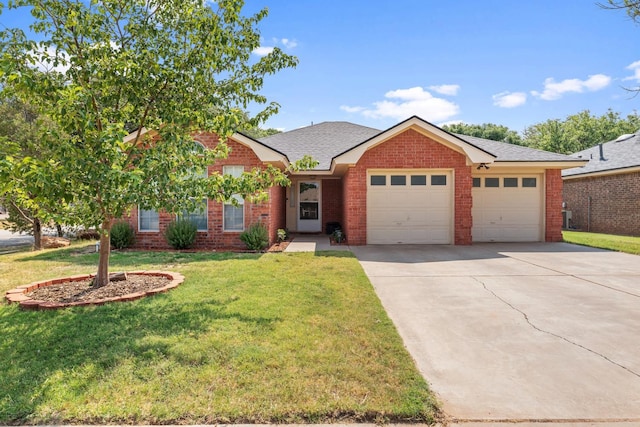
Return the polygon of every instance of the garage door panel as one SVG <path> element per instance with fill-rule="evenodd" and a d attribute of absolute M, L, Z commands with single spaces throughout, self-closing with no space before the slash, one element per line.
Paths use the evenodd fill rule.
<path fill-rule="evenodd" d="M 472 191 L 473 203 L 472 213 L 473 219 L 472 235 L 475 242 L 491 241 L 502 242 L 520 241 L 524 242 L 539 241 L 543 239 L 542 226 L 542 215 L 543 211 L 542 196 L 542 175 L 509 175 L 508 177 L 517 179 L 518 187 L 504 187 L 504 176 L 493 176 L 499 178 L 500 187 L 474 187 Z M 537 186 L 532 188 L 522 187 L 523 177 L 536 177 Z M 480 183 L 485 184 L 484 178 Z"/>
<path fill-rule="evenodd" d="M 412 182 L 409 176 L 417 174 L 404 171 L 385 171 L 384 173 L 376 172 L 375 175 L 387 175 L 386 183 L 390 183 L 390 175 L 407 175 L 406 186 L 368 186 L 367 193 L 367 241 L 371 244 L 450 244 L 452 233 L 452 198 L 453 188 L 450 174 L 439 171 L 434 174 L 447 176 L 447 185 L 441 186 L 431 186 L 429 176 L 431 172 L 421 170 L 418 174 L 427 175 L 427 185 L 408 185 Z"/>

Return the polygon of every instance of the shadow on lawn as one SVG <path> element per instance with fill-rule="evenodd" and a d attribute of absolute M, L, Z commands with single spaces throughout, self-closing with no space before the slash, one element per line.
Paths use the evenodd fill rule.
<path fill-rule="evenodd" d="M 107 377 L 122 363 L 130 363 L 137 369 L 154 369 L 156 364 L 168 361 L 185 367 L 208 363 L 224 364 L 233 357 L 234 349 L 223 340 L 215 345 L 196 345 L 204 333 L 229 322 L 239 323 L 239 328 L 255 334 L 273 329 L 279 318 L 251 317 L 228 310 L 228 306 L 235 298 L 224 301 L 208 298 L 200 299 L 197 304 L 175 300 L 169 295 L 160 295 L 131 303 L 119 303 L 89 308 L 73 308 L 56 311 L 22 311 L 15 306 L 0 306 L 0 329 L 2 333 L 0 341 L 0 424 L 49 423 L 72 422 L 62 412 L 59 419 L 48 415 L 41 419 L 40 407 L 48 408 L 54 414 L 60 407 L 60 399 L 80 397 Z"/>

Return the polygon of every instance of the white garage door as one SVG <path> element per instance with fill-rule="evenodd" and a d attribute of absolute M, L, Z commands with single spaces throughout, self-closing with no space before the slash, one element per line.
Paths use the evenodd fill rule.
<path fill-rule="evenodd" d="M 413 171 L 396 170 L 382 172 L 368 171 L 367 208 L 367 244 L 450 244 L 452 240 L 453 207 L 452 209 L 453 187 L 451 171 Z"/>
<path fill-rule="evenodd" d="M 543 214 L 542 195 L 542 176 L 535 175 L 511 175 L 474 177 L 472 194 L 473 200 L 472 214 L 473 218 L 472 236 L 474 242 L 529 242 L 542 240 L 542 218 Z"/>

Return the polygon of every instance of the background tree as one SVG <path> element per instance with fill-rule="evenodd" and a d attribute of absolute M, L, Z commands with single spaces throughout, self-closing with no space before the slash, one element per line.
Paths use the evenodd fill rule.
<path fill-rule="evenodd" d="M 457 123 L 459 124 L 444 125 L 442 128 L 448 132 L 471 136 L 498 141 L 519 145 L 523 144 L 522 138 L 516 131 L 512 130 L 505 126 L 491 123 L 485 123 L 479 125 L 475 124 Z"/>
<path fill-rule="evenodd" d="M 213 3 L 202 0 L 15 0 L 8 7 L 28 7 L 34 18 L 31 40 L 21 29 L 7 29 L 1 32 L 0 82 L 16 97 L 29 102 L 54 121 L 58 127 L 40 134 L 40 142 L 52 152 L 49 159 L 33 159 L 32 178 L 59 186 L 67 203 L 84 207 L 77 217 L 85 224 L 99 224 L 101 247 L 95 286 L 103 286 L 109 282 L 109 234 L 113 221 L 129 212 L 133 205 L 176 212 L 193 207 L 203 197 L 227 201 L 235 192 L 248 197 L 265 197 L 267 188 L 273 184 L 288 185 L 286 174 L 272 167 L 248 172 L 238 179 L 215 174 L 203 179 L 193 173 L 229 154 L 224 140 L 243 124 L 242 113 L 250 103 L 264 108 L 249 121 L 256 126 L 278 110 L 277 104 L 270 103 L 259 93 L 265 76 L 296 65 L 297 60 L 278 49 L 255 61 L 251 52 L 261 44 L 257 26 L 267 13 L 266 8 L 251 17 L 242 15 L 243 0 L 219 0 Z M 222 141 L 214 150 L 199 150 L 193 143 L 192 135 L 200 130 L 218 133 Z M 0 161 L 0 186 L 11 187 L 11 174 L 16 164 L 10 158 Z M 125 139 L 130 128 L 138 129 L 133 136 Z M 70 136 L 64 138 L 56 129 Z"/>
<path fill-rule="evenodd" d="M 45 117 L 39 116 L 33 107 L 14 98 L 6 97 L 4 93 L 0 93 L 0 136 L 4 140 L 0 145 L 0 156 L 11 160 L 12 165 L 11 190 L 5 191 L 1 198 L 1 204 L 6 208 L 9 215 L 6 223 L 9 230 L 16 232 L 24 232 L 34 236 L 34 248 L 38 250 L 42 249 L 42 228 L 48 221 L 56 218 L 63 205 L 63 201 L 46 200 L 42 197 L 49 192 L 50 183 L 39 180 L 33 179 L 32 168 L 34 164 L 33 158 L 47 159 L 49 155 L 48 150 L 40 144 L 39 134 L 55 125 Z"/>
<path fill-rule="evenodd" d="M 277 129 L 273 128 L 263 128 L 258 125 L 252 123 L 248 112 L 244 112 L 242 117 L 244 121 L 243 125 L 239 127 L 239 131 L 246 135 L 251 137 L 255 139 L 259 139 L 276 134 L 281 133 L 281 131 Z"/>
<path fill-rule="evenodd" d="M 592 115 L 588 109 L 567 117 L 565 120 L 553 119 L 527 127 L 524 132 L 524 142 L 528 147 L 565 154 L 569 154 L 586 149 L 602 142 L 613 140 L 623 134 L 633 133 L 640 129 L 640 116 L 635 112 L 624 118 L 610 109 L 601 116 Z"/>

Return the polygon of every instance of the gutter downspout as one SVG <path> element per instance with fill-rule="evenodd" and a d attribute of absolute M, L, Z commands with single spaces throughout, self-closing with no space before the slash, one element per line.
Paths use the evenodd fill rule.
<path fill-rule="evenodd" d="M 592 197 L 590 196 L 588 196 L 588 210 L 587 227 L 587 231 L 590 232 L 591 219 L 591 215 Z"/>

